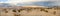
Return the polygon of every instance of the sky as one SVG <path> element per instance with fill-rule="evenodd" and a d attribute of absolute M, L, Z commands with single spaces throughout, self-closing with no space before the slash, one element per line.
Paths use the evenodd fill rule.
<path fill-rule="evenodd" d="M 18 3 L 22 3 L 27 2 L 25 3 L 30 2 L 38 2 L 38 3 L 35 3 L 39 5 L 40 5 L 40 4 L 45 5 L 43 4 L 47 5 L 51 3 L 46 2 L 42 3 L 39 4 L 39 3 L 41 1 L 58 1 L 60 0 L 0 0 L 0 3 L 11 3 L 15 4 Z M 59 4 L 60 6 L 60 3 L 56 2 Z"/>
<path fill-rule="evenodd" d="M 28 2 L 39 1 L 60 1 L 60 0 L 4 0 L 0 0 L 0 2 L 7 2 L 8 1 L 9 3 L 12 2 Z"/>
<path fill-rule="evenodd" d="M 21 2 L 19 3 L 26 2 L 30 2 L 41 1 L 49 1 L 47 0 L 0 0 L 0 3 L 16 3 Z"/>
<path fill-rule="evenodd" d="M 9 0 L 0 0 L 0 2 L 7 2 Z"/>

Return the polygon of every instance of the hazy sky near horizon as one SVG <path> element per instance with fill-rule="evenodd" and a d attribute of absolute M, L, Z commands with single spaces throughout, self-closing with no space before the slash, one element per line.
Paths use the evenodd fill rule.
<path fill-rule="evenodd" d="M 49 1 L 47 0 L 0 0 L 0 3 L 15 3 L 22 2 L 20 3 L 25 2 L 31 2 L 42 1 Z"/>

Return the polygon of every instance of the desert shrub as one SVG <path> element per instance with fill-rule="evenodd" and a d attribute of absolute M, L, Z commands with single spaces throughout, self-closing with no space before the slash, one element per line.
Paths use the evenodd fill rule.
<path fill-rule="evenodd" d="M 45 12 L 48 12 L 46 9 Z"/>
<path fill-rule="evenodd" d="M 53 13 L 55 16 L 56 12 L 56 11 L 54 11 Z"/>
<path fill-rule="evenodd" d="M 6 12 L 4 13 L 8 13 L 7 9 L 2 9 Z"/>
<path fill-rule="evenodd" d="M 41 11 L 45 11 L 45 9 L 41 8 L 40 12 Z"/>
<path fill-rule="evenodd" d="M 44 8 L 39 11 L 49 12 L 47 11 L 49 10 L 45 10 Z"/>
<path fill-rule="evenodd" d="M 11 10 L 14 12 L 16 12 L 16 10 Z"/>
<path fill-rule="evenodd" d="M 31 8 L 27 8 L 26 10 L 27 12 L 31 12 Z"/>

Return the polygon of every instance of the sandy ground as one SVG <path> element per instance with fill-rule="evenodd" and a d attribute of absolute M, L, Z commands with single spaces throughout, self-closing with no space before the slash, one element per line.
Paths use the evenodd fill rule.
<path fill-rule="evenodd" d="M 20 15 L 19 14 L 21 15 L 19 16 L 60 16 L 60 11 L 59 10 L 49 9 L 45 9 L 49 11 L 47 12 L 39 10 L 41 9 L 36 9 L 34 10 L 33 8 L 32 10 L 28 12 L 27 10 L 24 10 L 20 12 L 12 12 L 12 10 L 8 10 L 8 13 L 5 13 L 5 11 L 0 10 L 0 16 L 14 16 L 14 14 Z M 54 11 L 56 11 L 55 15 L 54 12 Z"/>

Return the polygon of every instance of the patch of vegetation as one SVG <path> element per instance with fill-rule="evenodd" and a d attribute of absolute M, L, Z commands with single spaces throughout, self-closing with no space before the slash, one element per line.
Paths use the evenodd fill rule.
<path fill-rule="evenodd" d="M 16 12 L 15 8 L 14 10 L 11 11 Z"/>

